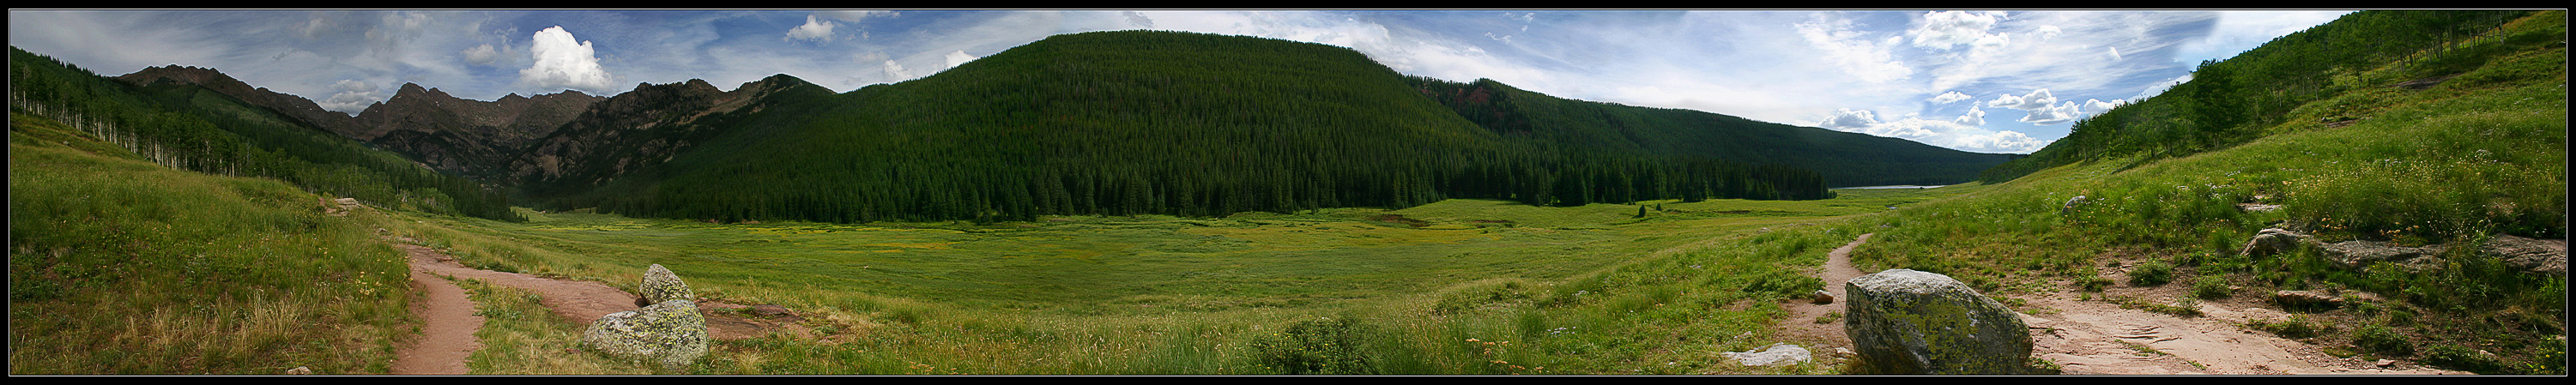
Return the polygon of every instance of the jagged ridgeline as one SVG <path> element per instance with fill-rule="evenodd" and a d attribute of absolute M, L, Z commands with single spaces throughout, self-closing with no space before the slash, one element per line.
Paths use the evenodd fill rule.
<path fill-rule="evenodd" d="M 1557 137 L 1516 136 L 1478 125 L 1432 97 L 1456 86 L 1414 81 L 1348 48 L 1270 39 L 1175 32 L 1122 31 L 1060 35 L 985 57 L 929 78 L 872 86 L 813 103 L 786 103 L 763 114 L 794 114 L 798 120 L 776 119 L 710 140 L 656 168 L 628 174 L 588 193 L 553 202 L 557 208 L 591 207 L 637 216 L 719 219 L 795 219 L 825 221 L 928 220 L 1026 220 L 1054 214 L 1147 214 L 1216 215 L 1248 211 L 1284 212 L 1325 207 L 1407 207 L 1449 198 L 1507 199 L 1547 205 L 1713 198 L 1814 199 L 1827 197 L 1825 178 L 1811 169 L 1648 147 L 1657 131 L 1629 132 L 1625 144 L 1560 141 Z"/>
<path fill-rule="evenodd" d="M 309 190 L 381 205 L 502 220 L 524 220 L 512 211 L 506 197 L 473 181 L 432 171 L 394 154 L 383 152 L 304 124 L 266 108 L 257 107 L 195 84 L 161 83 L 144 86 L 126 84 L 44 56 L 12 47 L 10 54 L 10 98 L 12 113 L 36 114 L 65 123 L 165 166 L 212 174 L 277 178 Z"/>
<path fill-rule="evenodd" d="M 2524 10 L 2430 11 L 2358 11 L 2329 23 L 2275 39 L 2263 45 L 2223 61 L 2204 61 L 2193 71 L 2191 79 L 2153 97 L 2130 103 L 2074 123 L 2068 136 L 2024 158 L 1986 170 L 1979 179 L 1996 184 L 2051 167 L 2092 160 L 2142 154 L 2152 158 L 2178 157 L 2236 145 L 2274 133 L 2266 128 L 2281 124 L 2295 109 L 2321 99 L 2342 94 L 2377 82 L 2367 76 L 2406 76 L 2429 85 L 2482 65 L 2493 53 L 2564 42 L 2564 31 L 2534 30 L 2518 34 L 2469 39 L 2532 13 Z M 2322 124 L 2348 124 L 2359 111 L 2326 111 Z M 2390 63 L 2403 63 L 2403 73 L 2366 74 L 2366 70 Z"/>

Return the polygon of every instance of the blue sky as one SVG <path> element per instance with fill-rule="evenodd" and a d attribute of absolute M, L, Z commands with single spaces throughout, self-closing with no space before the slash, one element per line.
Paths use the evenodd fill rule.
<path fill-rule="evenodd" d="M 2074 120 L 2187 80 L 2189 69 L 2203 60 L 2224 58 L 2349 12 L 2324 10 L 2206 11 L 1671 11 L 1649 10 L 1585 11 L 1202 11 L 1168 10 L 954 11 L 922 10 L 858 11 L 723 10 L 569 11 L 218 10 L 134 11 L 11 10 L 8 43 L 111 76 L 169 64 L 216 68 L 253 85 L 311 98 L 329 109 L 354 113 L 410 82 L 477 100 L 575 90 L 609 96 L 642 84 L 704 79 L 726 89 L 781 72 L 839 91 L 929 76 L 961 63 L 1056 34 L 1103 30 L 1160 29 L 1256 36 L 1331 44 L 1356 49 L 1400 72 L 1460 81 L 1486 78 L 1559 97 L 1721 113 L 1759 120 L 1897 137 L 1965 151 L 2028 153 L 2064 136 Z"/>

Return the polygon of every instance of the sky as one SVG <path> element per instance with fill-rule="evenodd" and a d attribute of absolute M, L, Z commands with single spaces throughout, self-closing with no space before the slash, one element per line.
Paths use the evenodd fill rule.
<path fill-rule="evenodd" d="M 2204 60 L 2222 59 L 2350 12 L 2333 10 L 2117 11 L 1777 10 L 1358 10 L 967 10 L 173 10 L 151 11 L 10 10 L 8 44 L 111 76 L 170 64 L 215 68 L 249 84 L 314 100 L 325 108 L 354 114 L 412 82 L 476 101 L 577 90 L 602 97 L 632 90 L 640 83 L 665 84 L 701 78 L 726 90 L 775 74 L 788 74 L 840 92 L 918 78 L 1056 34 L 1110 30 L 1155 29 L 1266 37 L 1351 47 L 1399 72 L 1463 82 L 1483 78 L 1559 97 L 1638 106 L 1697 110 L 1773 122 L 1900 138 L 1969 152 L 2030 153 L 2067 134 L 2070 123 L 2189 80 L 2189 70 Z"/>

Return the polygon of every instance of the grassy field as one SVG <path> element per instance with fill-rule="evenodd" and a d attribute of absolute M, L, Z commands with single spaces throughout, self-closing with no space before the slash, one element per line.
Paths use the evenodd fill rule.
<path fill-rule="evenodd" d="M 400 256 L 375 237 L 362 219 L 325 215 L 318 197 L 274 180 L 216 176 L 166 169 L 51 120 L 12 115 L 10 143 L 9 370 L 12 375 L 99 374 L 179 374 L 276 375 L 300 366 L 320 374 L 381 373 L 389 368 L 395 343 L 418 323 L 407 314 L 407 273 Z"/>
<path fill-rule="evenodd" d="M 1529 338 L 1559 336 L 1558 341 L 1646 325 L 1625 315 L 1693 298 L 1703 300 L 1685 322 L 1738 334 L 1766 326 L 1764 309 L 1717 309 L 1749 297 L 1733 291 L 1704 299 L 1689 274 L 1636 278 L 1633 265 L 1694 261 L 1701 280 L 1790 282 L 1854 232 L 1788 231 L 1845 216 L 1883 211 L 1976 187 L 1930 190 L 1845 190 L 1834 200 L 1662 202 L 1558 208 L 1479 200 L 1453 200 L 1398 210 L 1350 208 L 1296 213 L 1245 213 L 1222 218 L 1138 217 L 1050 217 L 1027 223 L 706 223 L 574 213 L 528 213 L 529 223 L 511 223 L 441 216 L 401 216 L 393 227 L 474 266 L 633 286 L 644 265 L 661 264 L 681 273 L 703 297 L 786 305 L 822 319 L 824 338 L 766 338 L 723 344 L 710 363 L 691 369 L 707 373 L 1246 374 L 1296 372 L 1278 350 L 1290 328 L 1320 319 L 1369 342 L 1367 367 L 1346 372 L 1448 374 L 1541 373 L 1611 372 L 1662 344 L 1591 340 L 1552 347 Z M 1725 253 L 1727 241 L 1756 238 L 1773 232 L 1805 234 L 1795 247 L 1752 253 Z M 1579 306 L 1646 307 L 1620 310 L 1618 316 L 1586 315 Z M 493 373 L 545 372 L 478 360 Z M 1493 349 L 1482 342 L 1511 340 L 1522 345 Z M 1605 344 L 1634 352 L 1602 355 Z M 563 367 L 530 359 L 528 366 Z M 1772 295 L 1799 291 L 1783 285 Z"/>

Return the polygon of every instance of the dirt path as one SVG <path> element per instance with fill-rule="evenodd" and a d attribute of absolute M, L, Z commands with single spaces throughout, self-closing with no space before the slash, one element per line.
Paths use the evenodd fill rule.
<path fill-rule="evenodd" d="M 2324 355 L 2316 346 L 2238 327 L 2247 320 L 2283 318 L 2285 313 L 2259 306 L 2259 301 L 2201 302 L 2202 317 L 2182 317 L 2121 308 L 2109 301 L 2077 300 L 2085 295 L 2068 289 L 2052 293 L 2011 295 L 2026 302 L 2023 320 L 2031 326 L 2035 357 L 2060 365 L 2065 374 L 2115 375 L 2144 374 L 2467 374 L 2426 368 L 2395 366 L 2383 368 L 2373 363 Z M 1790 313 L 1777 330 L 1784 342 L 1799 344 L 1820 353 L 1852 348 L 1838 315 L 1823 323 L 1814 322 L 1830 314 L 1843 314 L 1843 302 L 1839 298 L 1831 304 L 1818 305 L 1802 300 L 1782 304 Z M 1852 242 L 1832 251 L 1817 275 L 1837 297 L 1846 281 L 1866 274 L 1850 266 L 1849 253 L 1872 236 L 1865 233 Z M 2187 294 L 2182 284 L 2132 288 L 2123 283 L 2093 297 L 2115 295 L 2172 304 L 2174 296 Z M 2126 282 L 2125 271 L 2114 271 L 2115 282 Z"/>
<path fill-rule="evenodd" d="M 544 305 L 565 319 L 584 324 L 610 313 L 634 309 L 635 296 L 609 286 L 593 282 L 557 280 L 524 274 L 472 269 L 433 249 L 417 245 L 411 239 L 396 239 L 393 245 L 408 255 L 413 285 L 423 293 L 422 300 L 416 301 L 412 311 L 425 321 L 421 337 L 398 351 L 392 374 L 467 374 L 466 358 L 480 346 L 473 334 L 483 325 L 484 319 L 476 314 L 476 304 L 468 298 L 466 292 L 448 279 L 480 279 L 493 284 L 535 291 Z"/>
<path fill-rule="evenodd" d="M 407 238 L 394 238 L 392 244 L 408 256 L 413 287 L 424 297 L 414 302 L 413 313 L 424 320 L 422 336 L 398 350 L 392 374 L 468 374 L 467 357 L 480 346 L 473 334 L 484 324 L 484 318 L 476 314 L 476 303 L 450 279 L 479 279 L 492 284 L 533 291 L 540 297 L 540 303 L 569 322 L 587 324 L 611 313 L 636 309 L 637 296 L 601 283 L 553 279 L 525 274 L 473 269 L 456 262 L 452 257 Z M 756 337 L 779 329 L 804 335 L 808 331 L 796 323 L 802 319 L 786 309 L 772 306 L 749 306 L 702 299 L 699 304 L 712 338 L 730 340 Z M 709 311 L 716 309 L 752 309 L 746 313 L 767 315 L 744 317 L 741 311 Z"/>

